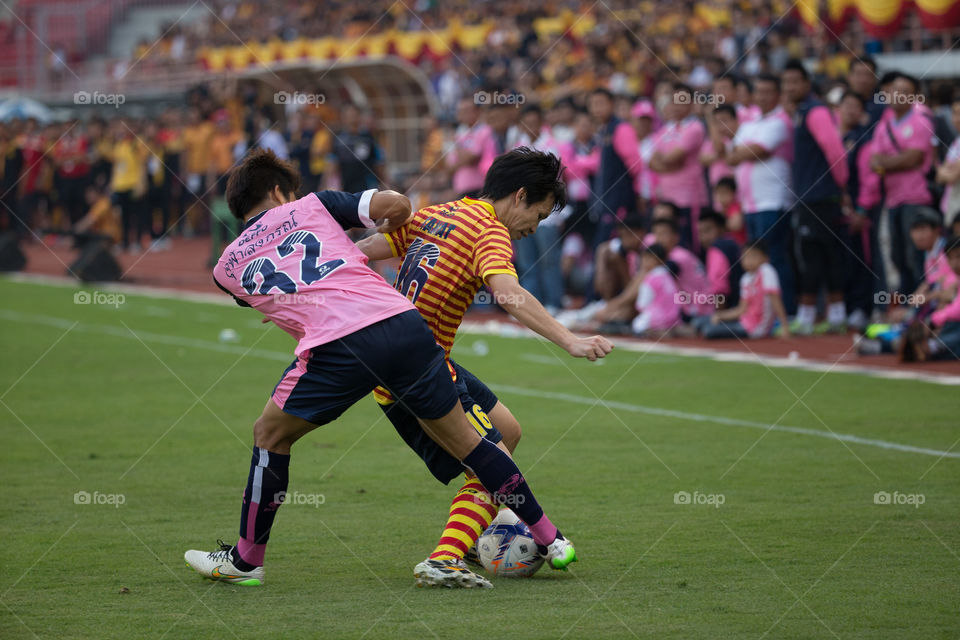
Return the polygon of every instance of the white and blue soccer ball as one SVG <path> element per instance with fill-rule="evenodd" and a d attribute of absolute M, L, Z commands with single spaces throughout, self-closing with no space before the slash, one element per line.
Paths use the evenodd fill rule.
<path fill-rule="evenodd" d="M 487 571 L 498 577 L 530 577 L 542 566 L 544 559 L 539 555 L 537 546 L 528 527 L 509 509 L 503 507 L 494 520 L 478 539 L 476 547 L 480 562 Z"/>

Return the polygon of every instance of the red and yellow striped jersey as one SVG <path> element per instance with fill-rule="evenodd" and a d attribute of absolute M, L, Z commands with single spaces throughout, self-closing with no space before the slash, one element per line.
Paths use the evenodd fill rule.
<path fill-rule="evenodd" d="M 456 201 L 426 207 L 417 211 L 409 222 L 395 232 L 386 235 L 394 255 L 403 258 L 394 286 L 414 304 L 428 323 L 438 343 L 449 355 L 464 314 L 487 277 L 502 273 L 516 276 L 511 239 L 507 227 L 497 219 L 492 205 L 479 199 L 465 198 Z M 385 400 L 388 396 L 378 389 L 378 400 Z"/>

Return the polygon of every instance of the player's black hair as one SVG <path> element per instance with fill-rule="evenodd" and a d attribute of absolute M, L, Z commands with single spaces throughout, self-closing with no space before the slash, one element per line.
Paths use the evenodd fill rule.
<path fill-rule="evenodd" d="M 737 189 L 736 179 L 731 176 L 724 176 L 717 181 L 715 188 L 721 188 L 721 187 L 729 189 L 735 193 L 736 193 Z"/>
<path fill-rule="evenodd" d="M 780 78 L 775 75 L 767 73 L 759 74 L 754 77 L 754 87 L 757 83 L 762 82 L 772 83 L 775 87 L 778 93 L 781 91 L 781 83 Z"/>
<path fill-rule="evenodd" d="M 939 211 L 930 207 L 922 207 L 917 210 L 912 219 L 909 227 L 911 230 L 920 227 L 929 227 L 935 229 L 942 227 L 942 218 Z"/>
<path fill-rule="evenodd" d="M 675 233 L 679 233 L 679 227 L 676 220 L 672 218 L 655 218 L 651 224 L 651 230 L 659 226 L 667 226 Z"/>
<path fill-rule="evenodd" d="M 713 114 L 726 113 L 732 117 L 736 118 L 736 110 L 732 105 L 724 103 L 719 105 L 714 109 Z"/>
<path fill-rule="evenodd" d="M 554 198 L 553 210 L 558 211 L 566 207 L 566 186 L 562 179 L 563 165 L 555 154 L 538 151 L 527 147 L 519 147 L 497 157 L 487 172 L 480 196 L 496 201 L 511 195 L 522 188 L 526 189 L 529 204 L 539 203 L 552 194 Z"/>
<path fill-rule="evenodd" d="M 758 239 L 744 246 L 743 252 L 750 251 L 756 251 L 762 254 L 769 259 L 769 250 L 767 244 L 762 239 Z"/>
<path fill-rule="evenodd" d="M 231 213 L 237 218 L 241 220 L 266 198 L 275 187 L 279 187 L 283 194 L 297 194 L 300 188 L 301 180 L 299 173 L 292 163 L 282 160 L 271 150 L 259 148 L 251 151 L 242 162 L 231 171 L 227 182 L 225 196 Z"/>
<path fill-rule="evenodd" d="M 787 61 L 782 70 L 782 74 L 788 71 L 796 71 L 800 73 L 804 80 L 809 81 L 810 79 L 809 73 L 801 60 L 794 58 Z"/>
<path fill-rule="evenodd" d="M 711 209 L 701 211 L 699 214 L 698 222 L 709 222 L 715 224 L 718 228 L 722 230 L 726 228 L 726 219 L 724 215 Z"/>

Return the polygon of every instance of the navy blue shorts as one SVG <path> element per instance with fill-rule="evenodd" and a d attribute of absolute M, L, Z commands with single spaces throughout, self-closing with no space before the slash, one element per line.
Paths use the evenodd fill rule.
<path fill-rule="evenodd" d="M 403 407 L 413 415 L 426 419 L 437 419 L 449 413 L 456 404 L 459 394 L 450 376 L 443 349 L 437 344 L 427 324 L 417 310 L 410 310 L 378 322 L 341 338 L 314 348 L 302 355 L 289 366 L 273 391 L 272 400 L 286 413 L 320 426 L 332 421 L 379 385 L 387 388 L 397 400 L 396 404 Z"/>
<path fill-rule="evenodd" d="M 380 407 L 403 439 L 423 460 L 430 471 L 439 481 L 446 484 L 463 473 L 464 468 L 461 462 L 447 452 L 424 432 L 416 416 L 395 402 Z M 457 375 L 456 387 L 459 394 L 462 407 L 469 421 L 482 437 L 494 443 L 502 441 L 502 435 L 490 421 L 488 415 L 498 402 L 496 395 L 482 382 L 467 370 L 451 360 Z"/>

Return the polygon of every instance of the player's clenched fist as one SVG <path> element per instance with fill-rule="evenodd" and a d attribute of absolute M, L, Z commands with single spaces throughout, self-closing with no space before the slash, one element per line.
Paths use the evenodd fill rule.
<path fill-rule="evenodd" d="M 403 225 L 412 216 L 412 206 L 409 198 L 398 192 L 389 190 L 375 192 L 370 201 L 370 219 L 376 222 L 376 230 L 381 233 L 391 233 Z"/>
<path fill-rule="evenodd" d="M 567 350 L 570 355 L 574 357 L 584 357 L 591 361 L 604 357 L 613 350 L 613 344 L 606 338 L 600 335 L 582 338 L 577 338 L 570 346 Z"/>

